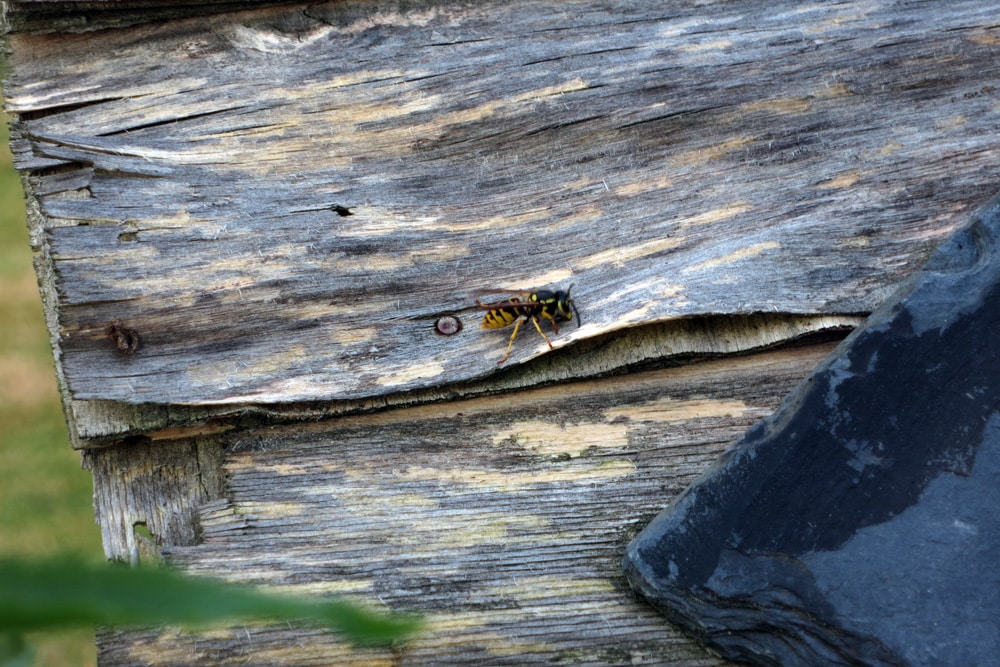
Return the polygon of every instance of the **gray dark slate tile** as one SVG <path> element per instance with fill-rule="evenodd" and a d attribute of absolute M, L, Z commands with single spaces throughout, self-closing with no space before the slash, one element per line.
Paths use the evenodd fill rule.
<path fill-rule="evenodd" d="M 683 629 L 728 658 L 763 665 L 992 665 L 1000 663 L 1000 338 L 1000 196 L 933 253 L 927 264 L 792 393 L 778 412 L 758 425 L 629 544 L 623 566 L 633 587 Z"/>

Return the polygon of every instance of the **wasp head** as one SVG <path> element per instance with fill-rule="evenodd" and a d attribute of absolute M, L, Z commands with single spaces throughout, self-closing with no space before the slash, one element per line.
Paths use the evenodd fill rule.
<path fill-rule="evenodd" d="M 571 285 L 565 292 L 561 291 L 555 292 L 556 308 L 557 314 L 561 319 L 572 320 L 575 313 L 578 326 L 580 326 L 580 318 L 574 302 L 570 296 L 573 285 Z"/>

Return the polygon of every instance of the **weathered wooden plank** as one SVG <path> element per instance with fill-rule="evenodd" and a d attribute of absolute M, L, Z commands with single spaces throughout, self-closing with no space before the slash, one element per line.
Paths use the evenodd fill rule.
<path fill-rule="evenodd" d="M 433 316 L 471 305 L 475 288 L 573 284 L 584 323 L 553 338 L 557 347 L 679 317 L 766 312 L 841 314 L 867 311 L 993 188 L 998 141 L 995 7 L 988 1 L 811 5 L 749 1 L 711 7 L 643 1 L 624 4 L 519 0 L 501 4 L 335 3 L 271 9 L 81 35 L 13 34 L 8 106 L 18 117 L 19 155 L 37 206 L 35 238 L 54 283 L 51 307 L 66 387 L 71 400 L 208 404 L 371 398 L 487 377 L 504 351 L 505 334 L 480 330 L 469 314 L 459 336 L 433 334 Z M 102 332 L 112 319 L 138 331 L 143 346 L 132 356 L 118 354 Z M 515 347 L 511 366 L 549 352 L 530 330 Z M 39 159 L 62 161 L 63 169 L 34 171 Z"/>
<path fill-rule="evenodd" d="M 99 641 L 106 664 L 180 665 L 200 657 L 216 664 L 393 664 L 397 665 L 488 664 L 720 664 L 673 629 L 628 590 L 619 566 L 628 539 L 753 423 L 773 411 L 787 391 L 832 349 L 831 343 L 509 393 L 501 400 L 481 398 L 296 425 L 236 431 L 213 438 L 223 449 L 221 490 L 197 511 L 198 544 L 161 540 L 167 560 L 190 571 L 316 595 L 347 595 L 383 608 L 424 614 L 427 630 L 412 644 L 394 652 L 351 652 L 327 633 L 281 627 L 238 628 L 193 636 L 171 630 L 103 635 Z M 95 494 L 108 497 L 132 482 L 109 465 L 95 465 Z M 106 543 L 111 556 L 128 556 L 131 544 L 113 538 Z M 169 501 L 164 499 L 127 514 L 131 522 Z M 117 460 L 113 449 L 89 452 L 94 462 Z M 130 469 L 136 469 L 138 449 L 128 448 Z M 155 447 L 144 453 L 155 460 Z"/>

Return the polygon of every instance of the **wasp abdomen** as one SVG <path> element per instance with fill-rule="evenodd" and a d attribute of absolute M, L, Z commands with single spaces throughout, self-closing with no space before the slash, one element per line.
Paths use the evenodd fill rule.
<path fill-rule="evenodd" d="M 484 315 L 481 328 L 503 328 L 508 326 L 517 320 L 522 314 L 519 307 L 507 305 L 509 306 L 498 307 L 487 311 Z M 516 298 L 509 301 L 517 301 Z"/>

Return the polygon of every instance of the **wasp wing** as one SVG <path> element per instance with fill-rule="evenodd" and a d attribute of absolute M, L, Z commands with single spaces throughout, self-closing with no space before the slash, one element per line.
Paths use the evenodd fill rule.
<path fill-rule="evenodd" d="M 479 289 L 472 290 L 472 294 L 479 296 L 503 294 L 510 294 L 528 297 L 537 290 L 511 289 L 503 289 L 481 288 Z"/>
<path fill-rule="evenodd" d="M 495 308 L 507 308 L 513 306 L 531 306 L 537 302 L 530 298 L 532 294 L 535 294 L 536 290 L 509 289 L 495 289 L 486 288 L 473 290 L 471 292 L 477 296 L 485 296 L 495 294 L 509 294 L 516 295 L 499 301 L 483 302 L 476 298 L 476 308 L 483 310 L 487 310 Z"/>
<path fill-rule="evenodd" d="M 473 294 L 480 295 L 480 296 L 502 294 L 509 294 L 519 295 L 493 302 L 482 302 L 477 299 L 474 308 L 480 310 L 491 310 L 512 307 L 521 307 L 534 305 L 536 303 L 529 298 L 534 292 L 530 290 L 506 289 L 481 289 L 473 290 Z"/>

